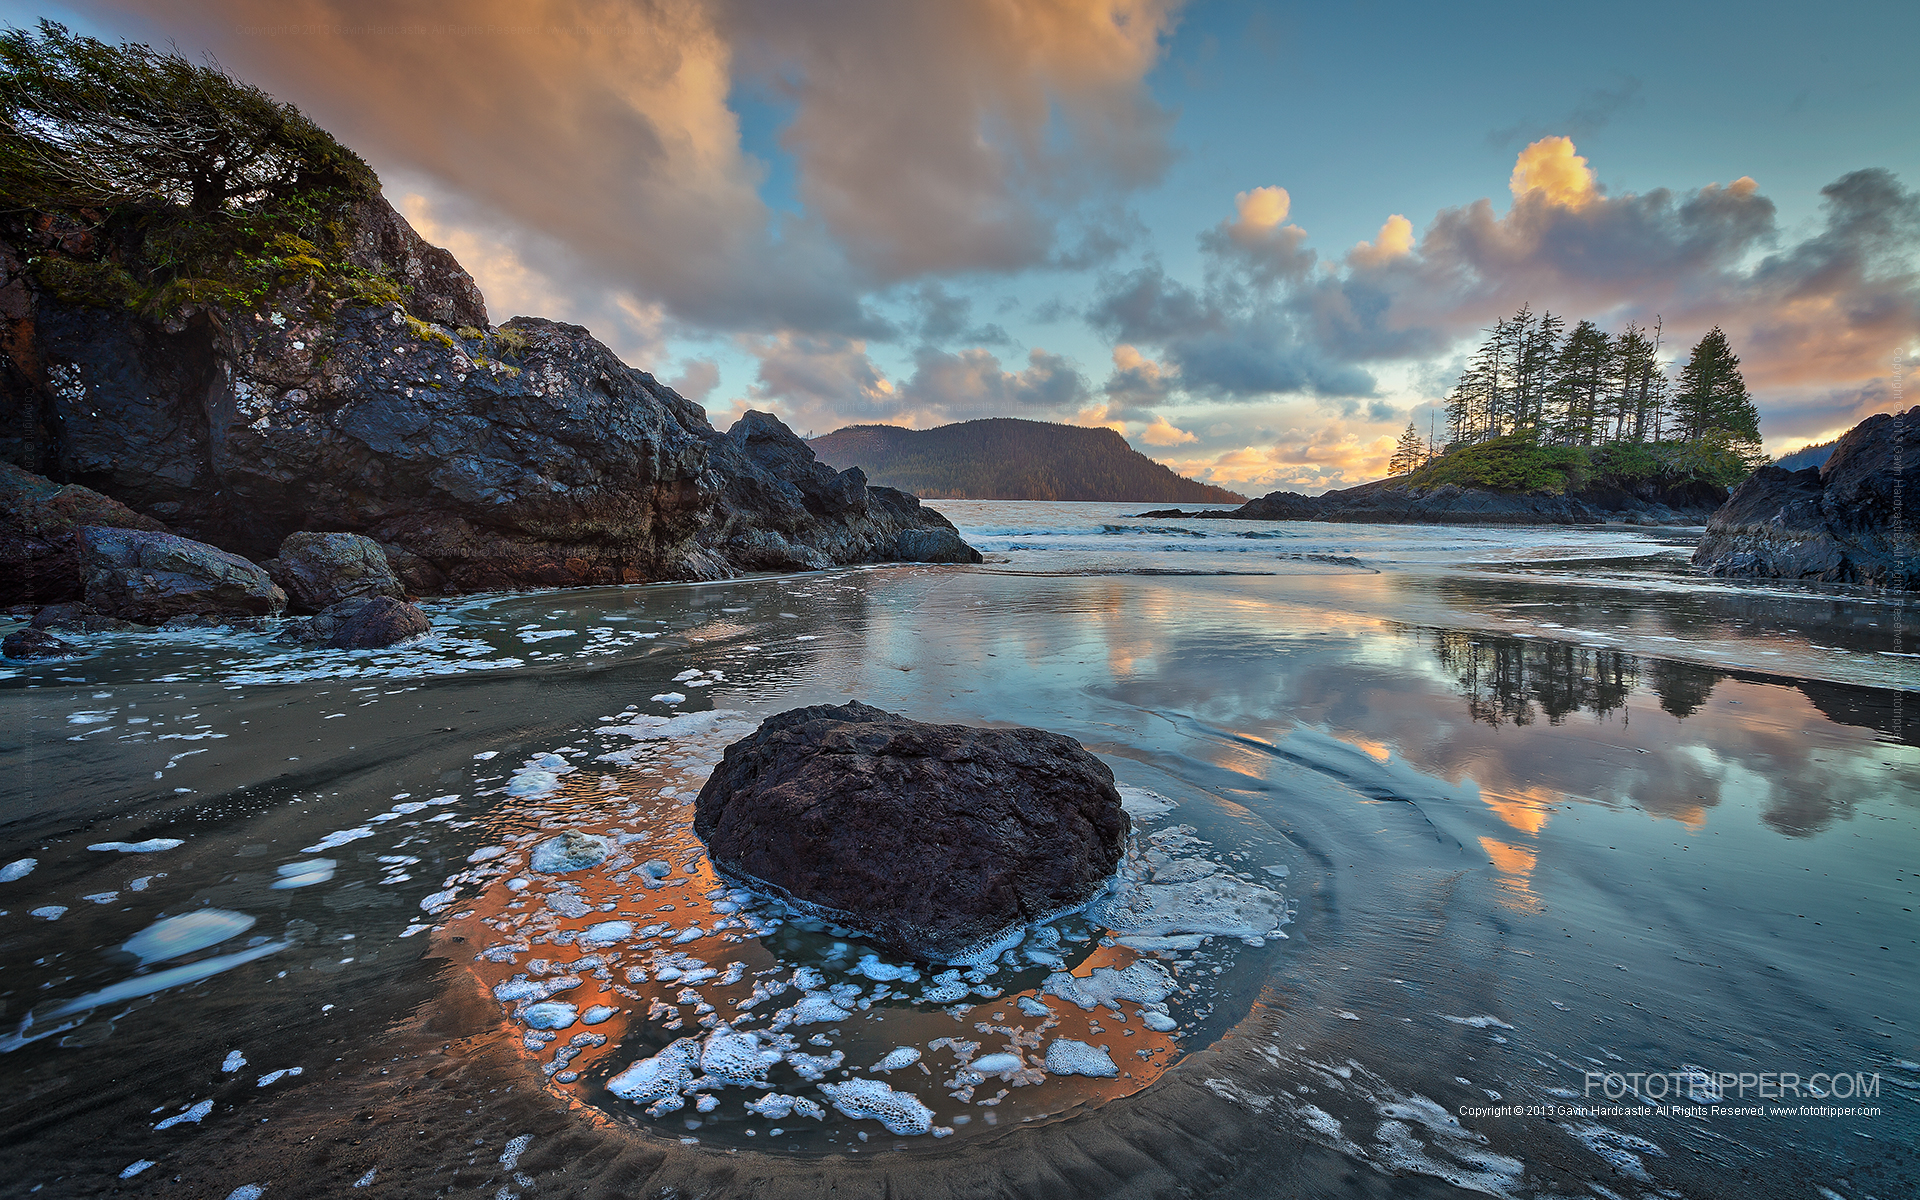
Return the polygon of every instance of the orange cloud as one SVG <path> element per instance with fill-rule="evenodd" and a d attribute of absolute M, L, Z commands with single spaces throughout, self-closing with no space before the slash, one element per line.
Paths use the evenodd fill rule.
<path fill-rule="evenodd" d="M 1357 267 L 1376 267 L 1411 253 L 1415 240 L 1411 222 L 1404 215 L 1394 214 L 1388 218 L 1372 242 L 1362 241 L 1356 244 L 1347 256 L 1350 264 Z M 1323 264 L 1332 270 L 1333 263 Z"/>
<path fill-rule="evenodd" d="M 1167 447 L 1198 441 L 1197 435 L 1175 427 L 1162 415 L 1156 415 L 1140 435 L 1140 440 L 1151 446 Z"/>
<path fill-rule="evenodd" d="M 1533 196 L 1551 204 L 1567 208 L 1580 208 L 1598 196 L 1595 178 L 1585 158 L 1577 155 L 1571 138 L 1561 136 L 1542 138 L 1526 147 L 1519 154 L 1510 179 L 1510 190 L 1517 201 Z"/>

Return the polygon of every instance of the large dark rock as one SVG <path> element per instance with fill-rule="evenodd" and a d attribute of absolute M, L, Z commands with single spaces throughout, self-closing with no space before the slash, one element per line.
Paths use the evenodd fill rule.
<path fill-rule="evenodd" d="M 754 734 L 730 746 L 696 801 L 695 828 L 718 868 L 864 930 L 892 949 L 937 961 L 957 961 L 1020 926 L 1083 904 L 1100 893 L 1122 856 L 1129 823 L 1109 769 L 1072 739 L 1033 728 L 991 729 L 921 723 L 856 702 L 791 710 L 768 718 Z"/>
<path fill-rule="evenodd" d="M 1857 583 L 1896 589 L 1920 590 L 1920 406 L 1899 414 L 1881 414 L 1868 418 L 1841 437 L 1822 466 L 1793 471 L 1767 466 L 1755 472 L 1714 515 L 1693 557 L 1694 564 L 1718 575 Z"/>
<path fill-rule="evenodd" d="M 0 607 L 18 604 L 49 605 L 78 600 L 84 589 L 76 530 L 87 525 L 166 532 L 164 525 L 86 487 L 73 484 L 61 485 L 5 462 L 0 462 Z"/>
<path fill-rule="evenodd" d="M 953 530 L 945 519 L 902 494 L 868 487 L 860 471 L 834 472 L 770 414 L 752 413 L 725 434 L 712 429 L 700 407 L 625 363 L 580 327 L 523 317 L 494 329 L 452 256 L 424 244 L 384 202 L 368 202 L 352 220 L 353 261 L 414 285 L 405 303 L 378 307 L 319 299 L 309 286 L 289 285 L 253 312 L 188 307 L 157 322 L 121 308 L 68 303 L 43 290 L 20 264 L 29 256 L 68 251 L 0 214 L 0 373 L 7 414 L 0 449 L 54 477 L 87 484 L 197 540 L 264 561 L 295 531 L 357 532 L 376 541 L 413 594 L 727 577 L 743 570 L 790 570 L 898 558 L 903 529 Z"/>
<path fill-rule="evenodd" d="M 344 600 L 370 599 L 379 595 L 404 600 L 405 589 L 389 563 L 389 558 L 379 543 L 361 535 L 342 533 L 295 532 L 282 541 L 277 557 L 264 565 L 276 583 L 287 593 L 290 607 L 298 611 L 318 612 Z"/>
<path fill-rule="evenodd" d="M 168 534 L 87 526 L 78 531 L 85 582 L 85 603 L 93 612 L 154 626 L 180 616 L 261 616 L 281 612 L 287 597 L 260 566 L 215 547 Z"/>

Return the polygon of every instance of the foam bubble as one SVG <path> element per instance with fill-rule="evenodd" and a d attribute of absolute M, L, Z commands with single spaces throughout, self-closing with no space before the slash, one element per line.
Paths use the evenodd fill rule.
<path fill-rule="evenodd" d="M 1058 1076 L 1077 1075 L 1104 1078 L 1117 1078 L 1119 1073 L 1106 1048 L 1071 1039 L 1061 1038 L 1050 1043 L 1045 1058 L 1047 1072 Z"/>
<path fill-rule="evenodd" d="M 841 1084 L 820 1084 L 820 1090 L 827 1095 L 835 1108 L 848 1118 L 877 1120 L 891 1132 L 898 1135 L 920 1135 L 931 1132 L 933 1113 L 912 1094 L 895 1091 L 882 1081 L 867 1079 L 853 1079 Z"/>
<path fill-rule="evenodd" d="M 13 882 L 29 874 L 37 865 L 37 859 L 29 857 L 13 861 L 0 868 L 0 883 Z"/>
<path fill-rule="evenodd" d="M 173 849 L 185 844 L 183 839 L 165 838 L 153 838 L 133 843 L 116 841 L 91 844 L 86 848 L 91 851 L 110 851 L 126 853 L 150 853 Z"/>
<path fill-rule="evenodd" d="M 333 877 L 338 863 L 333 859 L 321 858 L 282 864 L 275 869 L 280 877 L 270 887 L 276 891 L 310 886 L 328 881 Z"/>

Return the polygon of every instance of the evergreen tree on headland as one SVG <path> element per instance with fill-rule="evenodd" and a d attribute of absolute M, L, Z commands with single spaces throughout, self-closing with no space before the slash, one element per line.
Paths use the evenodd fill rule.
<path fill-rule="evenodd" d="M 1749 396 L 1735 356 L 1724 333 L 1716 326 L 1695 346 L 1682 372 L 1672 405 L 1682 438 L 1697 442 L 1717 433 L 1734 442 L 1759 442 L 1757 409 Z"/>
<path fill-rule="evenodd" d="M 1396 475 L 1407 474 L 1424 464 L 1427 458 L 1425 440 L 1417 432 L 1414 423 L 1410 421 L 1398 442 L 1389 464 L 1390 474 Z"/>

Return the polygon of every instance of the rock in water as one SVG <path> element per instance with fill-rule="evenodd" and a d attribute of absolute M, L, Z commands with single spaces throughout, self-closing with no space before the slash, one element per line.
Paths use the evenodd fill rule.
<path fill-rule="evenodd" d="M 265 565 L 275 581 L 287 592 L 291 608 L 317 613 L 344 600 L 386 597 L 404 601 L 406 594 L 381 545 L 373 539 L 350 533 L 297 532 L 287 536 L 280 545 L 277 558 Z"/>
<path fill-rule="evenodd" d="M 889 948 L 935 961 L 962 961 L 997 952 L 997 942 L 1025 925 L 1082 905 L 1102 894 L 1123 853 L 1129 823 L 1109 769 L 1071 738 L 1031 728 L 991 729 L 921 723 L 856 702 L 791 710 L 768 718 L 755 733 L 731 746 L 696 801 L 695 828 L 718 867 L 868 932 Z"/>
<path fill-rule="evenodd" d="M 286 605 L 286 595 L 261 568 L 239 556 L 199 542 L 163 533 L 89 526 L 78 531 L 85 582 L 85 602 L 93 611 L 153 626 L 182 615 L 258 616 L 279 613 Z"/>
<path fill-rule="evenodd" d="M 382 648 L 431 631 L 431 623 L 422 610 L 412 604 L 389 597 L 380 597 L 365 602 L 335 628 L 324 644 L 328 649 L 373 649 Z"/>
<path fill-rule="evenodd" d="M 65 657 L 75 652 L 72 645 L 40 629 L 27 628 L 13 632 L 0 641 L 0 654 L 12 659 L 23 660 Z"/>
<path fill-rule="evenodd" d="M 1872 416 L 1841 437 L 1823 466 L 1794 471 L 1763 466 L 1750 477 L 1713 516 L 1692 560 L 1713 574 L 1855 583 L 1907 590 L 1920 590 L 1920 523 L 1916 519 L 1916 498 L 1920 498 L 1920 406 L 1900 414 Z"/>

